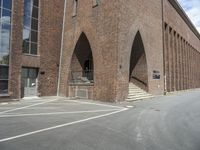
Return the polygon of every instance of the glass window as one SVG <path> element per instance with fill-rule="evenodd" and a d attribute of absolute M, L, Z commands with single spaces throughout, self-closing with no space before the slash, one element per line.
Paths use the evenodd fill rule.
<path fill-rule="evenodd" d="M 22 77 L 24 78 L 28 78 L 28 68 L 22 68 Z"/>
<path fill-rule="evenodd" d="M 8 85 L 9 79 L 8 81 L 9 75 L 9 60 L 10 46 L 10 42 L 11 24 L 11 16 L 12 4 L 12 0 L 0 0 L 0 94 L 7 94 L 8 92 Z"/>
<path fill-rule="evenodd" d="M 38 35 L 36 31 L 31 31 L 31 42 L 37 43 Z"/>
<path fill-rule="evenodd" d="M 37 54 L 37 44 L 35 43 L 31 43 L 31 53 L 33 54 Z"/>
<path fill-rule="evenodd" d="M 1 53 L 0 56 L 0 65 L 9 65 L 9 54 L 8 53 L 4 53 L 0 52 Z"/>
<path fill-rule="evenodd" d="M 3 0 L 3 8 L 11 10 L 11 5 L 12 7 L 11 3 L 12 5 L 12 0 Z"/>
<path fill-rule="evenodd" d="M 37 69 L 29 69 L 29 78 L 37 78 Z"/>
<path fill-rule="evenodd" d="M 7 94 L 8 92 L 8 80 L 0 80 L 0 94 Z"/>
<path fill-rule="evenodd" d="M 2 15 L 1 22 L 6 23 L 10 23 L 11 19 L 11 11 L 3 8 L 2 11 Z"/>
<path fill-rule="evenodd" d="M 38 7 L 33 6 L 32 17 L 37 18 L 38 18 Z"/>
<path fill-rule="evenodd" d="M 23 53 L 29 53 L 29 45 L 30 45 L 28 41 L 29 40 L 23 40 Z"/>
<path fill-rule="evenodd" d="M 0 80 L 4 79 L 8 79 L 8 68 L 10 67 L 6 66 L 0 66 Z"/>
<path fill-rule="evenodd" d="M 31 17 L 27 16 L 24 16 L 23 25 L 24 23 L 24 28 L 26 29 L 30 29 L 31 23 L 30 25 L 31 21 Z"/>
<path fill-rule="evenodd" d="M 24 20 L 23 38 L 23 42 L 22 47 L 23 53 L 25 53 L 37 55 L 37 51 L 38 33 L 38 0 L 24 0 Z"/>
<path fill-rule="evenodd" d="M 32 20 L 31 29 L 37 31 L 38 29 L 38 20 L 37 19 L 33 19 L 32 17 Z"/>
<path fill-rule="evenodd" d="M 1 36 L 0 43 L 1 47 L 0 51 L 6 53 L 6 52 L 9 53 L 10 45 L 10 34 L 11 26 L 10 28 L 11 25 L 10 24 L 6 24 L 2 23 L 1 28 Z"/>

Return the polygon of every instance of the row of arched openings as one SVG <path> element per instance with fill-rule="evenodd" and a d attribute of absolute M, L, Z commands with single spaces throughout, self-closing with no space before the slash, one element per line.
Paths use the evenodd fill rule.
<path fill-rule="evenodd" d="M 91 47 L 88 39 L 84 32 L 82 33 L 79 38 L 74 50 L 71 61 L 70 72 L 70 82 L 76 84 L 91 84 L 93 83 L 94 75 L 94 71 L 93 56 Z M 129 78 L 129 81 L 146 90 L 148 90 L 148 78 L 147 63 L 145 51 L 141 35 L 139 31 L 138 31 L 134 39 L 130 56 Z"/>

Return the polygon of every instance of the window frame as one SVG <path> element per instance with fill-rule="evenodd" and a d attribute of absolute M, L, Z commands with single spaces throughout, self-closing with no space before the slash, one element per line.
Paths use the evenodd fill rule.
<path fill-rule="evenodd" d="M 34 0 L 29 0 L 33 2 L 33 3 L 30 4 L 30 6 L 28 5 L 30 7 L 32 8 L 29 8 L 30 12 L 31 10 L 30 15 L 28 15 L 29 13 L 26 14 L 25 3 L 26 0 L 24 0 L 23 17 L 23 38 L 22 49 L 22 53 L 26 55 L 37 55 L 35 56 L 39 55 L 38 47 L 39 35 L 39 24 L 40 8 L 39 10 L 40 6 L 39 0 L 37 0 L 38 2 L 38 6 L 34 5 L 34 4 Z M 30 16 L 34 9 L 35 7 L 37 10 L 37 15 L 38 13 L 37 17 L 39 18 L 36 18 L 32 16 Z M 37 29 L 36 31 L 33 27 L 32 29 L 32 24 L 33 20 L 37 22 Z M 32 41 L 32 34 L 33 32 L 37 34 L 36 37 L 36 41 Z M 28 34 L 29 38 L 27 39 L 24 38 L 24 35 L 26 31 L 30 32 Z M 28 51 L 26 48 L 24 50 L 24 46 L 25 47 L 27 46 L 23 44 L 27 41 L 28 45 Z M 28 27 L 25 23 L 25 19 L 26 19 L 29 18 Z M 32 46 L 33 44 L 36 45 L 36 50 L 31 49 L 33 48 Z M 31 52 L 34 51 L 35 53 Z"/>

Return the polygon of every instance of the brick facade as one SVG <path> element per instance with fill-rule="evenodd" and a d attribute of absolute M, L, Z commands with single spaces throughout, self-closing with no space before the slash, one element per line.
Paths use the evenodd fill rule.
<path fill-rule="evenodd" d="M 61 96 L 76 96 L 77 92 L 81 92 L 86 91 L 87 98 L 105 101 L 121 101 L 125 100 L 128 94 L 128 87 L 130 80 L 134 83 L 154 95 L 162 95 L 167 92 L 198 88 L 200 87 L 200 73 L 197 65 L 200 59 L 200 41 L 199 43 L 200 36 L 175 0 L 149 0 L 144 2 L 143 0 L 84 0 L 76 1 L 76 7 L 74 0 L 67 0 L 66 9 L 62 52 L 61 53 L 62 30 L 64 7 L 65 0 L 41 0 L 39 6 L 39 28 L 38 55 L 27 55 L 22 53 L 23 11 L 23 1 L 19 0 L 13 0 L 12 35 L 10 62 L 9 87 L 9 94 L 11 98 L 21 98 L 21 67 L 33 67 L 39 69 L 38 82 L 38 96 L 52 96 L 58 94 Z M 80 70 L 88 56 L 84 50 L 91 48 L 93 63 L 93 75 L 94 83 L 86 85 L 77 85 L 69 83 L 70 73 L 71 70 Z M 87 42 L 82 41 L 81 47 L 77 46 L 83 33 Z M 76 47 L 82 57 L 81 63 L 77 58 L 75 51 Z M 130 74 L 141 81 L 140 83 L 133 79 L 130 79 Z M 134 70 L 130 72 L 131 63 L 135 64 Z M 159 78 L 155 79 L 153 74 L 159 74 Z M 142 38 L 138 41 L 137 34 Z M 61 59 L 60 65 L 60 54 L 62 54 Z M 60 69 L 60 79 L 59 76 L 59 67 Z M 59 85 L 59 91 L 56 90 Z M 138 59 L 130 59 L 135 57 Z"/>
<path fill-rule="evenodd" d="M 39 37 L 38 46 L 38 55 L 30 55 L 22 53 L 22 49 L 23 19 L 24 11 L 23 13 L 24 4 L 22 0 L 13 0 L 13 6 L 12 27 L 12 31 L 10 63 L 9 88 L 9 94 L 11 98 L 21 98 L 21 75 L 22 67 L 26 67 L 37 68 L 39 69 L 38 80 L 39 85 L 38 86 L 38 96 L 52 96 L 57 94 L 57 80 L 59 64 L 60 53 L 61 39 L 62 27 L 64 4 L 64 0 L 58 2 L 55 0 L 44 0 L 40 1 L 39 8 L 40 13 L 39 14 L 39 28 L 38 33 L 39 31 L 38 39 Z M 45 72 L 45 74 L 41 75 L 40 72 Z"/>

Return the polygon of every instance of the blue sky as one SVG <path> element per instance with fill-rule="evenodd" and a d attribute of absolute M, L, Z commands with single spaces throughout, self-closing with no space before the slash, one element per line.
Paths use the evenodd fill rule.
<path fill-rule="evenodd" d="M 186 13 L 189 17 L 193 23 L 196 27 L 200 34 L 200 0 L 178 0 L 178 1 L 185 11 Z"/>

